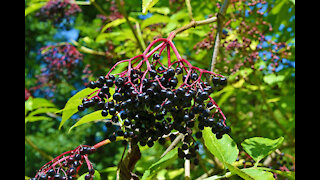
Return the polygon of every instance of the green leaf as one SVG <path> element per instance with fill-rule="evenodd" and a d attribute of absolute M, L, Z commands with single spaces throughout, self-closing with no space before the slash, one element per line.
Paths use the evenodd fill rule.
<path fill-rule="evenodd" d="M 276 1 L 276 3 L 270 12 L 270 14 L 278 14 L 280 11 L 282 7 L 287 1 L 288 0 L 280 0 Z"/>
<path fill-rule="evenodd" d="M 265 157 L 270 154 L 279 147 L 282 143 L 284 139 L 283 137 L 273 140 L 271 139 L 260 137 L 255 137 L 248 139 L 244 140 L 241 144 L 245 151 L 257 162 L 258 162 Z"/>
<path fill-rule="evenodd" d="M 142 13 L 145 14 L 147 13 L 149 9 L 153 7 L 159 0 L 142 0 Z"/>
<path fill-rule="evenodd" d="M 241 170 L 235 166 L 232 165 L 228 163 L 225 163 L 227 167 L 230 171 L 231 173 L 236 174 L 242 178 L 246 180 L 255 180 L 253 177 L 246 173 Z"/>
<path fill-rule="evenodd" d="M 60 109 L 54 108 L 38 108 L 40 109 L 36 109 L 36 110 L 29 113 L 28 116 L 29 117 L 45 113 L 51 112 L 54 113 L 52 112 L 56 112 Z"/>
<path fill-rule="evenodd" d="M 228 172 L 223 175 L 216 175 L 203 179 L 204 180 L 219 180 L 225 178 L 231 177 L 233 174 L 230 173 L 232 172 Z"/>
<path fill-rule="evenodd" d="M 125 23 L 126 21 L 126 19 L 124 18 L 119 18 L 117 19 L 112 21 L 104 26 L 103 27 L 101 31 L 102 32 L 103 32 L 109 28 L 111 27 L 115 27 L 120 25 L 121 24 Z M 137 20 L 131 17 L 127 18 L 130 20 L 128 21 L 136 22 Z"/>
<path fill-rule="evenodd" d="M 62 119 L 59 126 L 59 130 L 60 130 L 63 124 L 74 114 L 78 112 L 78 111 L 77 107 L 82 103 L 82 99 L 87 96 L 91 93 L 99 89 L 97 88 L 93 89 L 89 88 L 85 88 L 77 93 L 69 99 L 64 108 L 65 109 L 63 109 L 59 111 L 55 113 L 57 113 L 62 111 Z"/>
<path fill-rule="evenodd" d="M 84 116 L 76 123 L 69 129 L 69 132 L 74 128 L 83 124 L 84 124 L 94 121 L 106 119 L 113 117 L 109 114 L 108 116 L 102 116 L 101 114 L 102 110 L 98 110 L 98 111 L 93 112 Z"/>
<path fill-rule="evenodd" d="M 155 173 L 171 164 L 177 157 L 177 148 L 175 148 L 168 153 L 158 161 L 150 166 L 144 173 L 142 179 L 143 180 L 151 179 L 154 174 L 155 176 Z"/>
<path fill-rule="evenodd" d="M 25 16 L 26 16 L 35 11 L 39 9 L 45 5 L 47 3 L 43 2 L 38 2 L 40 3 L 35 3 L 28 6 L 25 10 Z"/>
<path fill-rule="evenodd" d="M 156 14 L 154 15 L 149 18 L 148 18 L 142 22 L 141 27 L 141 29 L 143 29 L 148 26 L 153 24 L 162 23 L 168 23 L 170 20 L 171 19 L 167 16 Z"/>
<path fill-rule="evenodd" d="M 222 135 L 224 136 L 220 139 L 217 139 L 215 135 L 215 134 L 212 133 L 211 128 L 207 127 L 205 127 L 203 131 L 203 136 L 205 145 L 211 153 L 215 156 L 223 163 L 227 163 L 231 164 L 236 161 L 239 151 L 236 144 L 228 134 Z"/>
<path fill-rule="evenodd" d="M 176 179 L 185 172 L 185 169 L 183 168 L 179 168 L 181 169 L 176 169 L 168 171 L 167 174 L 170 180 L 171 179 Z"/>
<path fill-rule="evenodd" d="M 54 104 L 48 100 L 43 98 L 29 98 L 28 101 L 25 102 L 25 106 L 29 111 L 32 110 L 37 109 L 41 107 L 56 107 L 55 104 Z"/>
<path fill-rule="evenodd" d="M 105 173 L 116 172 L 118 167 L 116 166 L 112 166 L 114 167 L 108 167 L 102 170 L 100 170 L 100 173 Z"/>
<path fill-rule="evenodd" d="M 93 176 L 93 179 L 96 180 L 100 180 L 101 179 L 100 174 L 96 169 L 95 172 Z M 86 175 L 90 172 L 88 172 L 83 174 L 77 179 L 80 180 L 85 180 L 85 175 Z"/>
<path fill-rule="evenodd" d="M 153 7 L 149 9 L 150 14 L 151 13 L 156 12 L 164 15 L 168 15 L 170 12 L 170 8 L 166 7 Z"/>
<path fill-rule="evenodd" d="M 285 77 L 284 75 L 276 75 L 273 73 L 271 74 L 269 74 L 263 77 L 263 79 L 266 83 L 271 85 L 272 84 L 283 81 Z"/>
<path fill-rule="evenodd" d="M 102 28 L 101 32 L 103 32 L 107 29 L 111 27 L 115 27 L 125 22 L 126 21 L 125 18 L 120 18 L 116 19 L 107 24 Z"/>
<path fill-rule="evenodd" d="M 33 116 L 29 117 L 26 117 L 25 119 L 25 123 L 30 122 L 40 121 L 45 120 L 52 120 L 52 118 L 45 116 Z"/>
<path fill-rule="evenodd" d="M 226 178 L 229 178 L 234 175 L 237 175 L 246 180 L 274 180 L 273 174 L 269 172 L 267 172 L 268 168 L 261 169 L 259 167 L 257 168 L 248 168 L 240 169 L 228 163 L 226 163 L 227 166 L 230 171 L 223 175 L 215 175 L 207 178 L 204 180 L 214 180 Z"/>
<path fill-rule="evenodd" d="M 249 175 L 255 179 L 253 180 L 274 180 L 273 174 L 269 172 L 266 172 L 266 171 L 254 168 L 244 168 L 246 169 L 241 169 L 241 171 Z"/>

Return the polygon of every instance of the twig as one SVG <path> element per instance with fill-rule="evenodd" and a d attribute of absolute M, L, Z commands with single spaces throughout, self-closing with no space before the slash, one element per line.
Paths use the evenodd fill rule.
<path fill-rule="evenodd" d="M 172 150 L 175 145 L 182 139 L 183 139 L 184 135 L 183 134 L 179 134 L 170 145 L 166 150 L 160 157 L 161 158 L 167 154 L 170 150 Z"/>
<path fill-rule="evenodd" d="M 140 26 L 138 22 L 136 22 L 136 28 L 138 37 L 143 49 L 146 49 L 146 45 L 144 40 L 142 36 Z"/>
<path fill-rule="evenodd" d="M 29 138 L 25 137 L 25 142 L 27 142 L 31 147 L 37 151 L 44 157 L 49 160 L 51 160 L 54 158 L 52 157 L 51 156 L 47 154 L 36 146 Z"/>
<path fill-rule="evenodd" d="M 188 24 L 175 30 L 169 34 L 168 40 L 172 40 L 175 36 L 175 35 L 184 31 L 192 27 L 195 27 L 201 25 L 209 24 L 216 21 L 217 19 L 218 18 L 214 16 L 214 17 L 209 18 L 204 20 L 196 21 L 193 20 Z"/>
<path fill-rule="evenodd" d="M 90 0 L 90 3 L 93 4 L 98 11 L 105 16 L 108 16 L 103 10 L 95 1 L 96 0 Z"/>
<path fill-rule="evenodd" d="M 143 44 L 142 46 L 141 42 L 138 37 L 137 33 L 133 27 L 133 26 L 130 21 L 128 17 L 128 15 L 124 8 L 124 1 L 122 0 L 116 0 L 117 4 L 118 7 L 121 13 L 125 17 L 126 21 L 128 24 L 136 40 L 139 47 L 142 52 L 144 51 Z"/>
<path fill-rule="evenodd" d="M 185 0 L 186 6 L 187 4 L 188 13 L 190 20 L 193 21 L 194 19 L 192 13 L 192 8 L 190 2 L 190 0 Z"/>
<path fill-rule="evenodd" d="M 229 0 L 225 0 L 224 3 L 221 8 L 217 16 L 217 32 L 215 40 L 215 45 L 214 47 L 213 54 L 212 58 L 210 71 L 213 72 L 215 65 L 217 57 L 219 52 L 220 40 L 220 34 L 222 33 L 222 29 L 224 20 L 224 15 L 229 4 Z"/>
<path fill-rule="evenodd" d="M 104 56 L 107 54 L 104 52 L 100 51 L 96 51 L 88 48 L 81 45 L 77 42 L 73 40 L 72 39 L 72 43 L 76 46 L 78 46 L 80 51 L 86 53 L 96 55 Z"/>

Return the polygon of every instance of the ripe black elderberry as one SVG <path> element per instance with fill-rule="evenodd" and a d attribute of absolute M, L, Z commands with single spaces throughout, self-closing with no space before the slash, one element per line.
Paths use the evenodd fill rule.
<path fill-rule="evenodd" d="M 231 132 L 230 127 L 225 125 L 225 119 L 220 109 L 210 96 L 214 91 L 227 84 L 227 78 L 195 67 L 186 66 L 183 62 L 173 62 L 167 67 L 160 63 L 160 54 L 156 53 L 147 56 L 153 59 L 144 66 L 143 62 L 147 61 L 145 57 L 143 61 L 136 61 L 136 65 L 130 61 L 131 65 L 124 72 L 114 75 L 109 73 L 105 76 L 101 76 L 96 80 L 89 83 L 88 88 L 99 88 L 96 93 L 86 98 L 78 108 L 82 111 L 87 108 L 92 107 L 96 107 L 102 109 L 101 116 L 112 116 L 105 123 L 106 127 L 118 126 L 116 130 L 108 137 L 111 142 L 115 141 L 117 136 L 121 136 L 125 137 L 124 146 L 129 142 L 143 146 L 153 147 L 154 143 L 158 141 L 160 144 L 164 144 L 168 138 L 171 142 L 178 136 L 170 132 L 174 131 L 185 136 L 182 145 L 178 153 L 179 158 L 194 159 L 196 151 L 196 140 L 202 138 L 202 130 L 206 127 L 210 127 L 217 138 L 222 138 L 223 135 Z M 206 82 L 207 77 L 202 76 L 207 73 L 212 78 L 212 82 Z M 189 153 L 184 153 L 185 150 L 189 150 Z M 197 160 L 194 160 L 194 164 L 197 164 Z M 115 91 L 112 94 L 111 89 Z M 193 130 L 197 128 L 200 130 Z"/>

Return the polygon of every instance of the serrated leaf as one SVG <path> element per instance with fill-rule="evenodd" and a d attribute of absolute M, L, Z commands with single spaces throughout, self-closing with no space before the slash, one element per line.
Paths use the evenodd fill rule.
<path fill-rule="evenodd" d="M 100 174 L 96 169 L 95 172 L 93 176 L 93 179 L 96 180 L 100 180 L 101 179 Z M 89 174 L 87 173 L 89 172 L 83 174 L 77 179 L 80 180 L 85 180 L 85 175 Z"/>
<path fill-rule="evenodd" d="M 147 13 L 149 9 L 153 7 L 159 0 L 142 0 L 142 13 L 145 14 Z"/>
<path fill-rule="evenodd" d="M 59 126 L 59 130 L 60 130 L 63 124 L 74 114 L 78 112 L 78 108 L 77 107 L 82 103 L 82 99 L 87 96 L 91 93 L 97 90 L 98 88 L 93 89 L 89 88 L 85 88 L 77 93 L 69 99 L 64 108 L 64 109 L 61 110 L 55 113 L 62 112 L 62 118 Z"/>
<path fill-rule="evenodd" d="M 226 162 L 230 164 L 231 164 L 236 161 L 239 151 L 236 144 L 228 134 L 223 135 L 222 139 L 217 139 L 215 134 L 212 133 L 211 128 L 207 127 L 205 127 L 203 131 L 203 136 L 205 144 L 209 151 L 223 163 L 225 164 Z"/>
<path fill-rule="evenodd" d="M 107 119 L 113 117 L 109 114 L 108 116 L 102 116 L 101 114 L 102 110 L 98 110 L 98 111 L 93 112 L 84 116 L 69 129 L 69 132 L 74 128 L 83 124 L 84 124 L 95 121 L 100 120 Z"/>
<path fill-rule="evenodd" d="M 279 147 L 282 143 L 284 139 L 283 137 L 273 140 L 271 139 L 260 137 L 255 137 L 248 139 L 244 140 L 241 144 L 245 151 L 257 162 L 258 162 L 265 157 L 270 154 Z"/>

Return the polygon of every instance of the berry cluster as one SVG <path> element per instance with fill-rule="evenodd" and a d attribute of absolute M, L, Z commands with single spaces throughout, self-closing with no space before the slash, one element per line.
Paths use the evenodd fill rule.
<path fill-rule="evenodd" d="M 77 73 L 76 74 L 77 68 L 78 68 L 83 55 L 72 45 L 67 43 L 61 43 L 63 44 L 51 45 L 40 48 L 39 53 L 40 51 L 41 59 L 46 65 L 42 70 L 41 68 L 41 76 L 38 77 L 41 84 L 46 84 L 48 85 L 53 84 L 57 84 L 63 79 L 67 79 L 69 80 L 74 78 Z"/>
<path fill-rule="evenodd" d="M 80 169 L 84 162 L 86 162 L 89 173 L 85 176 L 85 180 L 92 180 L 94 175 L 95 171 L 92 166 L 92 165 L 88 159 L 88 155 L 89 155 L 95 152 L 95 148 L 92 146 L 80 145 L 82 146 L 79 146 L 73 150 L 65 152 L 52 160 L 43 166 L 38 172 L 35 177 L 30 179 L 31 180 L 72 180 L 77 178 L 77 175 Z"/>
<path fill-rule="evenodd" d="M 46 5 L 42 7 L 38 13 L 35 15 L 38 17 L 43 21 L 51 20 L 52 21 L 54 26 L 57 27 L 65 27 L 67 28 L 71 26 L 70 23 L 71 18 L 77 14 L 75 13 L 81 12 L 81 8 L 75 3 L 71 0 L 49 0 Z"/>
<path fill-rule="evenodd" d="M 232 16 L 227 17 L 228 21 L 225 22 L 221 37 L 221 45 L 220 52 L 224 52 L 225 56 L 217 59 L 217 68 L 223 70 L 222 72 L 232 75 L 236 73 L 241 68 L 247 67 L 254 70 L 276 72 L 280 65 L 286 65 L 286 61 L 282 59 L 288 59 L 290 54 L 290 47 L 288 43 L 284 42 L 276 42 L 273 40 L 268 38 L 269 33 L 273 31 L 272 25 L 266 19 L 265 13 L 269 12 L 270 7 L 265 0 L 254 0 L 243 2 L 236 0 L 230 2 L 230 7 L 239 7 Z M 212 49 L 215 41 L 216 32 L 217 26 L 212 24 L 210 32 L 206 35 L 204 39 L 194 45 L 193 49 L 198 53 L 202 50 Z M 247 13 L 252 17 L 255 17 L 255 21 L 250 21 L 242 16 Z M 257 67 L 256 63 L 263 61 L 264 66 Z M 268 7 L 265 11 L 262 7 Z M 220 6 L 217 2 L 217 7 L 220 8 Z"/>
<path fill-rule="evenodd" d="M 159 141 L 160 144 L 164 144 L 167 136 L 172 142 L 177 136 L 170 132 L 177 132 L 184 135 L 183 142 L 178 154 L 179 157 L 189 159 L 196 156 L 195 150 L 199 149 L 194 138 L 201 138 L 204 127 L 211 127 L 213 132 L 219 140 L 224 134 L 228 134 L 232 130 L 226 124 L 226 119 L 221 110 L 210 95 L 213 91 L 221 88 L 227 84 L 227 80 L 224 76 L 193 66 L 186 60 L 181 57 L 170 40 L 160 38 L 151 43 L 144 53 L 127 60 L 120 61 L 113 66 L 106 76 L 100 76 L 97 80 L 89 82 L 88 87 L 96 90 L 92 93 L 83 99 L 82 103 L 78 107 L 79 112 L 94 106 L 97 110 L 101 110 L 101 115 L 107 118 L 106 126 L 111 127 L 114 125 L 121 127 L 108 137 L 111 142 L 116 141 L 116 136 L 121 136 L 135 144 L 152 147 L 155 141 Z M 117 74 L 111 74 L 112 71 L 118 64 L 128 62 L 128 66 L 126 70 Z M 167 47 L 168 67 L 162 64 L 160 60 L 161 54 L 165 47 Z M 170 53 L 170 46 L 179 60 L 171 62 Z M 164 41 L 160 44 L 148 53 L 148 50 L 159 41 Z M 206 81 L 205 78 L 211 78 L 211 81 Z M 188 154 L 183 151 L 188 149 Z M 199 160 L 194 160 L 196 165 Z M 154 52 L 160 49 L 159 53 Z"/>
<path fill-rule="evenodd" d="M 281 153 L 275 153 L 274 156 L 271 156 L 272 158 L 271 162 L 268 164 L 268 168 L 273 169 L 279 170 L 282 171 L 295 171 L 295 168 L 294 157 L 291 156 L 287 154 Z M 276 175 L 276 173 L 273 174 Z"/>

